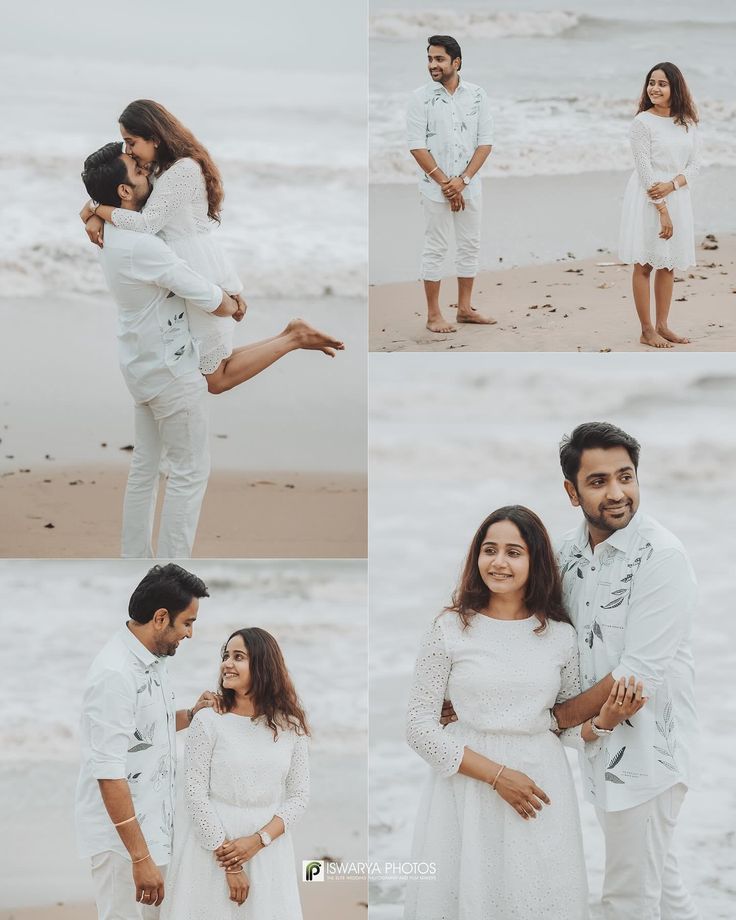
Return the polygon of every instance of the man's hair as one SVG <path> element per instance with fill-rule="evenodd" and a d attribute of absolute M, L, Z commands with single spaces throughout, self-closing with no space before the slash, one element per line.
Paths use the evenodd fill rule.
<path fill-rule="evenodd" d="M 167 609 L 172 624 L 179 613 L 188 608 L 194 598 L 209 597 L 208 590 L 203 580 L 172 562 L 163 566 L 157 565 L 150 569 L 134 591 L 130 599 L 128 610 L 129 617 L 138 623 L 143 624 L 150 622 L 156 610 Z"/>
<path fill-rule="evenodd" d="M 105 145 L 86 158 L 81 176 L 88 193 L 93 200 L 106 205 L 118 207 L 122 204 L 117 189 L 120 184 L 130 185 L 125 162 L 122 158 L 123 146 L 122 142 L 112 142 Z"/>
<path fill-rule="evenodd" d="M 613 424 L 605 422 L 591 422 L 578 425 L 570 435 L 564 436 L 560 444 L 559 452 L 560 462 L 564 478 L 577 486 L 577 476 L 580 469 L 582 453 L 587 449 L 624 447 L 627 451 L 636 471 L 638 467 L 640 445 L 637 440 Z"/>
<path fill-rule="evenodd" d="M 447 35 L 433 35 L 428 38 L 428 51 L 430 46 L 436 46 L 443 47 L 452 60 L 456 59 L 460 59 L 461 64 L 458 70 L 461 70 L 462 60 L 462 54 L 460 46 L 456 40 L 452 37 Z"/>

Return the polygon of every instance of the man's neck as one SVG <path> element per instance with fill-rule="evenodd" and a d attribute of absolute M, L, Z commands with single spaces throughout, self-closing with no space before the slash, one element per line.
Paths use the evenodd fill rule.
<path fill-rule="evenodd" d="M 127 621 L 126 625 L 128 629 L 132 634 L 151 654 L 156 655 L 157 653 L 151 637 L 147 635 L 146 624 L 139 624 L 134 621 Z"/>
<path fill-rule="evenodd" d="M 460 81 L 458 73 L 454 74 L 445 81 L 444 80 L 442 84 L 448 93 L 453 94 L 457 89 L 459 85 Z"/>

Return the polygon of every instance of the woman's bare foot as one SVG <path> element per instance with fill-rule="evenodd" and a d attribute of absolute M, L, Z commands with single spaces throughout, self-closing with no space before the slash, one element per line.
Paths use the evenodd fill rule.
<path fill-rule="evenodd" d="M 451 333 L 457 331 L 455 326 L 444 318 L 440 311 L 436 311 L 429 315 L 426 325 L 427 330 L 434 333 Z"/>
<path fill-rule="evenodd" d="M 657 348 L 673 348 L 672 344 L 660 335 L 653 329 L 651 330 L 643 331 L 640 337 L 640 343 Z"/>
<path fill-rule="evenodd" d="M 457 319 L 457 323 L 493 324 L 498 322 L 493 318 L 482 314 L 477 311 L 477 308 L 471 306 L 469 310 L 463 309 L 461 310 L 456 304 L 451 306 L 458 308 Z"/>
<path fill-rule="evenodd" d="M 658 326 L 656 332 L 663 338 L 672 343 L 681 344 L 690 344 L 690 339 L 679 336 L 666 326 Z"/>
<path fill-rule="evenodd" d="M 337 351 L 344 350 L 344 343 L 316 329 L 300 318 L 296 318 L 288 323 L 283 333 L 293 336 L 298 348 L 308 350 L 317 350 L 321 351 L 329 356 L 334 357 Z"/>

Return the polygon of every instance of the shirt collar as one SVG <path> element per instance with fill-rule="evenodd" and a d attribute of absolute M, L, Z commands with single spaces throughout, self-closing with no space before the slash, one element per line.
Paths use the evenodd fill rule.
<path fill-rule="evenodd" d="M 456 96 L 458 92 L 464 91 L 464 84 L 462 78 L 460 74 L 458 74 L 458 85 L 454 93 L 451 95 L 444 85 L 440 83 L 439 86 L 448 96 L 452 97 Z"/>
<path fill-rule="evenodd" d="M 629 549 L 637 534 L 642 518 L 641 513 L 638 509 L 627 526 L 614 532 L 604 541 L 597 545 L 596 549 L 608 546 L 615 550 L 626 553 Z M 575 540 L 577 546 L 583 551 L 591 552 L 589 533 L 587 522 L 583 520 Z"/>
<path fill-rule="evenodd" d="M 158 657 L 148 650 L 133 633 L 125 623 L 119 631 L 119 637 L 128 650 L 134 655 L 148 668 L 159 661 Z"/>

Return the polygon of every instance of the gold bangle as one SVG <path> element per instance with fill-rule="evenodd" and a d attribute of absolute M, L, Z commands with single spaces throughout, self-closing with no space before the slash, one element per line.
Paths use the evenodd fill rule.
<path fill-rule="evenodd" d="M 502 765 L 499 770 L 494 779 L 491 785 L 492 788 L 495 792 L 496 788 L 496 785 L 502 773 L 505 768 L 505 765 Z"/>
<path fill-rule="evenodd" d="M 115 827 L 119 827 L 127 824 L 135 820 L 137 816 L 134 814 L 133 816 L 123 821 L 114 824 Z"/>
<path fill-rule="evenodd" d="M 431 176 L 438 168 L 439 170 L 439 165 L 436 165 L 432 170 L 426 173 L 427 177 Z"/>
<path fill-rule="evenodd" d="M 143 857 L 141 858 L 136 860 L 132 860 L 132 864 L 136 864 L 141 862 L 150 857 L 150 853 L 148 853 Z"/>

